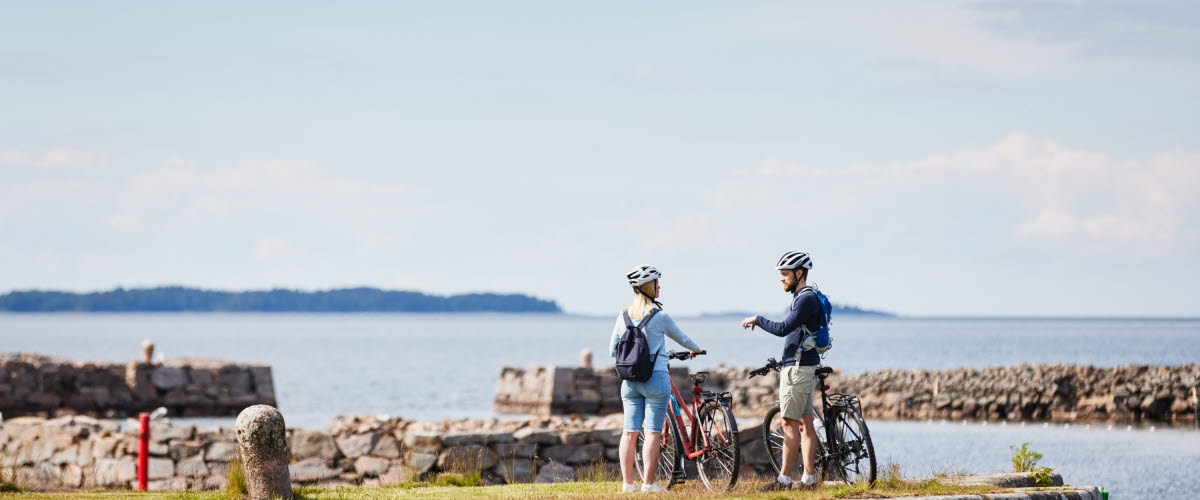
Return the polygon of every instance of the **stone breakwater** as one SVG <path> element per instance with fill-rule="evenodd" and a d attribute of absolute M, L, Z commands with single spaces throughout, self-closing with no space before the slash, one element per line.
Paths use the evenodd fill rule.
<path fill-rule="evenodd" d="M 79 362 L 27 354 L 0 354 L 0 413 L 7 417 L 30 415 L 42 416 L 85 415 L 112 417 L 134 416 L 139 412 L 165 407 L 176 416 L 235 416 L 241 409 L 254 404 L 277 404 L 270 366 L 205 359 L 178 359 L 155 363 L 132 361 L 128 363 Z"/>
<path fill-rule="evenodd" d="M 289 475 L 294 484 L 377 486 L 400 482 L 439 472 L 479 472 L 486 484 L 571 481 L 579 478 L 616 477 L 621 421 L 620 415 L 598 418 L 537 417 L 521 420 L 461 420 L 437 422 L 421 422 L 399 418 L 335 417 L 324 431 L 288 428 Z M 137 423 L 130 420 L 124 432 L 116 422 L 79 416 L 48 419 L 25 416 L 0 423 L 0 464 L 23 486 L 39 489 L 131 488 L 136 478 Z M 151 490 L 211 489 L 224 487 L 229 462 L 239 451 L 233 428 L 203 429 L 154 421 L 151 431 L 149 474 Z M 768 473 L 770 466 L 761 441 L 761 427 L 755 426 L 740 431 L 739 438 L 743 455 L 743 474 Z"/>
<path fill-rule="evenodd" d="M 1082 365 L 1025 365 L 976 369 L 933 370 L 881 370 L 849 375 L 836 372 L 827 380 L 831 391 L 858 395 L 867 418 L 898 419 L 983 419 L 1000 420 L 1152 422 L 1191 422 L 1196 411 L 1191 392 L 1200 382 L 1200 364 L 1176 366 L 1132 365 L 1104 368 Z M 620 412 L 619 382 L 611 368 L 535 367 L 528 369 L 505 367 L 497 383 L 495 410 L 512 413 L 559 414 Z M 745 417 L 761 416 L 776 401 L 779 375 L 775 372 L 748 380 L 749 369 L 720 366 L 706 370 L 711 374 L 704 388 L 715 391 L 729 391 L 733 397 L 735 414 Z M 683 369 L 671 370 L 677 388 L 686 392 L 690 384 Z"/>

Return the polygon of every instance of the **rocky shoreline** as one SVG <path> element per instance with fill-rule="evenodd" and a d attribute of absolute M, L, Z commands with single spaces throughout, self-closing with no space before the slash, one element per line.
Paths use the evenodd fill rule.
<path fill-rule="evenodd" d="M 836 372 L 827 380 L 831 393 L 858 394 L 865 417 L 880 419 L 925 419 L 1136 423 L 1141 422 L 1192 423 L 1196 410 L 1192 392 L 1200 383 L 1200 364 L 1173 366 L 1132 365 L 1104 368 L 1085 365 L 1061 365 L 1055 364 L 945 370 L 881 370 L 849 375 Z M 496 384 L 495 410 L 507 413 L 558 414 L 601 414 L 620 411 L 619 382 L 610 367 L 597 368 L 543 366 L 527 368 L 504 367 Z M 735 414 L 747 417 L 761 415 L 777 401 L 778 373 L 747 379 L 750 369 L 721 366 L 710 368 L 705 390 L 731 392 Z M 683 369 L 673 369 L 671 375 L 678 389 L 686 391 L 690 384 Z"/>

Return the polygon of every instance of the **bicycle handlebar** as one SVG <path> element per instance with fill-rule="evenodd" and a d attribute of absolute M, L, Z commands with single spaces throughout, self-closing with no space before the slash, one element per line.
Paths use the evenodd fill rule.
<path fill-rule="evenodd" d="M 687 351 L 677 352 L 672 350 L 667 353 L 668 359 L 674 359 L 683 361 L 702 355 L 707 354 L 707 350 L 702 350 L 694 352 Z"/>
<path fill-rule="evenodd" d="M 748 378 L 752 378 L 756 376 L 766 375 L 771 370 L 779 371 L 784 365 L 776 360 L 775 358 L 769 358 L 767 365 L 749 372 Z"/>
<path fill-rule="evenodd" d="M 756 376 L 765 375 L 771 370 L 780 371 L 787 364 L 779 362 L 774 358 L 769 358 L 767 364 L 760 368 L 752 370 L 748 373 L 748 378 L 752 378 Z M 815 375 L 822 380 L 823 380 L 835 370 L 831 367 L 825 366 L 818 366 L 815 371 Z"/>

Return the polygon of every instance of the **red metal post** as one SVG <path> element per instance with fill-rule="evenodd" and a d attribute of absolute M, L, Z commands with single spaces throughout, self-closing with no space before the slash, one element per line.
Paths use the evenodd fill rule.
<path fill-rule="evenodd" d="M 138 458 L 137 465 L 137 491 L 146 491 L 148 480 L 148 450 L 150 435 L 150 414 L 142 411 L 139 415 L 139 422 L 140 426 L 139 435 Z"/>

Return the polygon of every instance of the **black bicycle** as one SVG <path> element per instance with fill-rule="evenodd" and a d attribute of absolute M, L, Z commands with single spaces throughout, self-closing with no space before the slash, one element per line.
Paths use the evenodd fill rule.
<path fill-rule="evenodd" d="M 837 393 L 827 394 L 829 387 L 824 381 L 833 372 L 833 368 L 821 366 L 815 369 L 821 391 L 822 412 L 815 415 L 814 422 L 817 428 L 818 441 L 815 464 L 820 481 L 834 480 L 852 484 L 865 482 L 869 485 L 873 484 L 877 475 L 876 456 L 868 429 L 861 412 L 861 404 L 857 396 Z M 763 421 L 763 440 L 772 465 L 777 472 L 781 470 L 784 436 L 778 401 L 766 414 Z M 765 374 L 772 370 L 779 372 L 785 365 L 770 357 L 767 365 L 750 372 L 749 378 Z"/>

